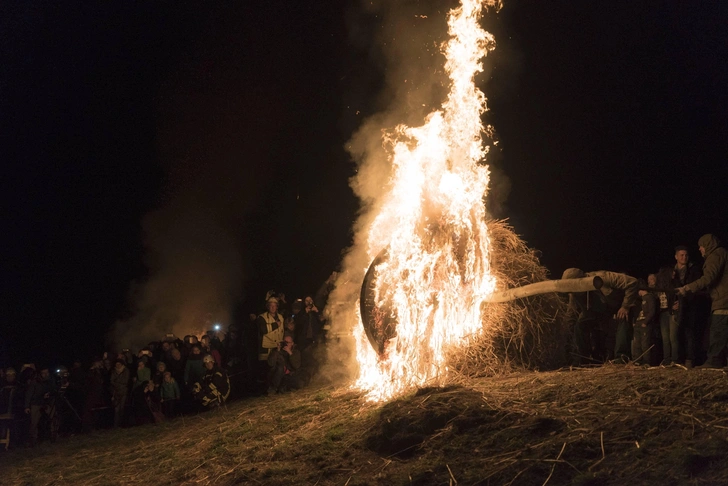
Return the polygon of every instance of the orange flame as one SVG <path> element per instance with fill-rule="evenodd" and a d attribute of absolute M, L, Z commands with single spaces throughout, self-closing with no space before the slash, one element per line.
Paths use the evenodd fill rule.
<path fill-rule="evenodd" d="M 398 126 L 383 138 L 393 165 L 393 174 L 384 203 L 369 232 L 368 251 L 371 262 L 384 244 L 389 244 L 389 260 L 377 268 L 376 300 L 380 308 L 391 308 L 397 323 L 397 336 L 387 343 L 384 357 L 379 357 L 369 344 L 360 325 L 355 332 L 360 373 L 355 386 L 368 391 L 370 400 L 385 400 L 416 386 L 441 384 L 446 372 L 445 349 L 460 342 L 462 338 L 479 330 L 481 326 L 481 305 L 485 297 L 494 291 L 495 281 L 489 270 L 489 243 L 484 202 L 489 176 L 488 167 L 483 163 L 489 147 L 483 145 L 483 133 L 489 134 L 491 128 L 482 126 L 481 116 L 486 109 L 486 97 L 474 84 L 474 76 L 482 70 L 481 59 L 495 46 L 493 37 L 478 25 L 484 5 L 495 6 L 495 0 L 462 0 L 461 6 L 451 11 L 448 20 L 450 39 L 443 47 L 451 83 L 449 95 L 439 110 L 430 113 L 421 127 Z"/>

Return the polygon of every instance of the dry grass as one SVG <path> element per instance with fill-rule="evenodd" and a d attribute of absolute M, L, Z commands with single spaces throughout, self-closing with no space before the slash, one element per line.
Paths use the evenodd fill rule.
<path fill-rule="evenodd" d="M 728 469 L 723 466 L 728 458 L 728 380 L 724 372 L 607 365 L 601 368 L 517 373 L 506 376 L 472 379 L 464 386 L 424 389 L 381 406 L 368 403 L 360 395 L 345 388 L 323 387 L 270 398 L 259 398 L 229 404 L 226 409 L 167 423 L 69 438 L 32 449 L 0 454 L 3 484 L 201 484 L 300 484 L 321 485 L 422 484 L 578 484 L 605 485 L 728 484 Z"/>
<path fill-rule="evenodd" d="M 515 369 L 554 369 L 567 363 L 566 348 L 569 332 L 560 320 L 565 311 L 565 301 L 557 294 L 543 294 L 511 302 L 484 304 L 483 332 L 476 336 L 472 336 L 465 352 L 460 349 L 455 350 L 449 357 L 453 373 L 452 380 L 456 381 L 465 377 L 490 376 L 511 372 Z M 528 247 L 505 221 L 490 220 L 488 226 L 491 243 L 491 271 L 503 289 L 517 287 L 549 279 L 547 269 L 540 264 L 538 252 Z"/>

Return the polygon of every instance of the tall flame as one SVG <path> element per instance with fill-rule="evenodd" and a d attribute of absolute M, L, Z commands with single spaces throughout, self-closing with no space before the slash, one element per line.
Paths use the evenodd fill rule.
<path fill-rule="evenodd" d="M 356 386 L 369 391 L 368 397 L 373 400 L 387 399 L 415 386 L 441 384 L 446 371 L 445 350 L 481 328 L 481 303 L 495 289 L 495 280 L 489 272 L 489 245 L 484 198 L 488 187 L 489 171 L 484 162 L 488 149 L 483 142 L 483 134 L 489 134 L 490 127 L 483 127 L 481 116 L 486 109 L 486 97 L 474 84 L 474 76 L 482 70 L 481 59 L 495 46 L 493 37 L 478 25 L 484 5 L 495 6 L 496 0 L 462 0 L 461 6 L 450 12 L 448 22 L 450 39 L 443 47 L 451 83 L 449 95 L 439 110 L 430 113 L 421 127 L 398 126 L 384 137 L 393 168 L 393 176 L 382 208 L 372 224 L 368 239 L 370 262 L 388 244 L 389 260 L 377 267 L 375 296 L 381 309 L 391 309 L 397 323 L 396 336 L 387 344 L 384 357 L 379 357 L 370 346 L 360 325 L 355 333 L 360 371 Z"/>

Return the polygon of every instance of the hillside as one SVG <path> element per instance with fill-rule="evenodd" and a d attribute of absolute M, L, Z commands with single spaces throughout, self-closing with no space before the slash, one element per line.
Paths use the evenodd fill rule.
<path fill-rule="evenodd" d="M 607 365 L 601 368 L 521 373 L 475 380 L 464 386 L 423 389 L 387 404 L 368 404 L 360 394 L 344 388 L 322 387 L 271 397 L 263 397 L 230 403 L 225 409 L 161 424 L 66 438 L 53 445 L 45 443 L 36 448 L 0 453 L 2 484 L 216 484 L 317 485 L 554 484 L 611 485 L 728 484 L 728 379 L 722 370 L 689 370 Z"/>

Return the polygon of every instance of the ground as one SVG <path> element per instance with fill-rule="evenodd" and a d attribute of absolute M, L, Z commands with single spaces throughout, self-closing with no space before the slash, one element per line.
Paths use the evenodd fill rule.
<path fill-rule="evenodd" d="M 1 484 L 45 485 L 50 484 L 130 484 L 401 485 L 542 484 L 617 485 L 728 484 L 728 378 L 723 370 L 687 370 L 681 367 L 647 369 L 634 366 L 606 365 L 598 368 L 516 373 L 443 388 L 425 388 L 385 404 L 368 403 L 363 395 L 346 387 L 321 386 L 287 394 L 232 402 L 223 409 L 166 423 L 65 438 L 54 444 L 0 453 Z"/>

